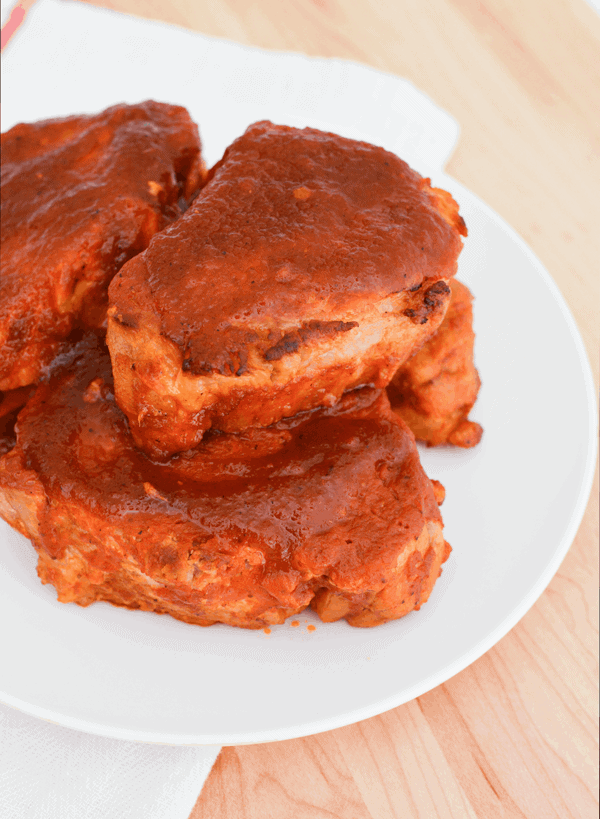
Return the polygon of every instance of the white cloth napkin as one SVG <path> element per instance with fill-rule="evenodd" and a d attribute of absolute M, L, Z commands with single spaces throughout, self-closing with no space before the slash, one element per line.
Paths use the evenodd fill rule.
<path fill-rule="evenodd" d="M 378 144 L 398 154 L 422 173 L 443 168 L 458 139 L 458 123 L 406 80 L 344 60 L 313 58 L 252 48 L 164 24 L 145 20 L 67 0 L 37 0 L 20 29 L 8 45 L 2 60 L 2 130 L 8 129 L 18 122 L 97 111 L 117 102 L 137 102 L 149 98 L 186 106 L 199 124 L 207 163 L 217 161 L 223 152 L 222 135 L 225 130 L 232 141 L 252 121 L 268 118 L 274 107 L 280 111 L 282 98 L 286 102 L 289 125 L 328 123 L 334 108 L 338 132 L 351 137 L 369 133 L 371 121 L 377 121 Z M 219 145 L 212 143 L 210 120 L 219 117 Z"/>
<path fill-rule="evenodd" d="M 19 122 L 97 110 L 120 101 L 134 102 L 150 98 L 186 105 L 200 126 L 206 160 L 211 165 L 223 153 L 223 132 L 233 140 L 249 122 L 269 116 L 270 101 L 285 98 L 289 108 L 288 124 L 326 123 L 332 95 L 336 96 L 338 131 L 350 137 L 368 131 L 370 119 L 376 117 L 387 138 L 379 144 L 398 153 L 422 173 L 443 167 L 458 138 L 458 124 L 406 81 L 342 60 L 311 59 L 298 55 L 267 52 L 196 34 L 182 29 L 61 0 L 39 0 L 2 57 L 3 89 L 2 130 Z M 43 721 L 0 704 L 0 771 L 1 815 L 9 819 L 187 819 L 220 748 L 216 746 L 174 747 L 136 743 L 85 734 Z M 212 140 L 209 122 L 219 113 L 220 140 Z M 13 3 L 2 1 L 3 23 Z M 295 121 L 296 110 L 303 110 L 304 122 Z M 2 673 L 0 664 L 0 701 L 2 697 Z"/>
<path fill-rule="evenodd" d="M 115 740 L 86 734 L 36 719 L 0 704 L 0 814 L 5 819 L 187 819 L 220 749 L 216 746 L 190 747 L 168 747 Z"/>

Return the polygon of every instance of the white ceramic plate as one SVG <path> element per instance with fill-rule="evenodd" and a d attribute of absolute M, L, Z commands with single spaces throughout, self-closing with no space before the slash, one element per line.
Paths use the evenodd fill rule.
<path fill-rule="evenodd" d="M 214 743 L 231 745 L 284 739 L 328 730 L 378 714 L 426 692 L 471 664 L 512 628 L 543 592 L 570 546 L 586 506 L 595 462 L 594 399 L 590 370 L 576 326 L 554 283 L 524 243 L 495 213 L 455 181 L 437 172 L 433 183 L 451 190 L 470 229 L 458 275 L 475 293 L 476 360 L 484 385 L 472 416 L 486 429 L 482 443 L 471 452 L 453 449 L 421 450 L 426 473 L 445 484 L 448 496 L 443 508 L 446 537 L 455 548 L 425 608 L 398 621 L 368 630 L 353 629 L 344 622 L 324 625 L 311 613 L 299 616 L 300 626 L 275 626 L 270 635 L 221 626 L 202 629 L 161 616 L 96 604 L 87 609 L 56 603 L 54 589 L 37 581 L 35 553 L 28 541 L 0 522 L 0 700 L 39 717 L 85 731 L 118 738 L 177 744 Z M 211 162 L 248 123 L 266 115 L 279 122 L 312 124 L 389 146 L 390 124 L 382 118 L 352 123 L 351 107 L 331 104 L 329 120 L 296 97 L 293 115 L 289 113 L 290 89 L 253 108 L 236 85 L 223 117 L 179 91 L 176 100 L 186 103 L 202 127 Z M 132 94 L 88 95 L 86 105 L 55 99 L 57 115 L 72 110 L 94 110 Z M 27 96 L 27 119 L 49 115 L 43 87 L 38 101 Z"/>

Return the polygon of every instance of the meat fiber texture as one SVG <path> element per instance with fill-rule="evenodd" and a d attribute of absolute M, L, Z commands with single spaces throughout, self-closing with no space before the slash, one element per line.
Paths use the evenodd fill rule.
<path fill-rule="evenodd" d="M 366 384 L 385 388 L 396 371 L 436 330 L 445 314 L 450 294 L 448 283 L 455 271 L 466 227 L 450 194 L 434 188 L 395 155 L 376 147 L 312 129 L 299 130 L 264 122 L 250 126 L 209 174 L 209 181 L 184 216 L 152 240 L 147 250 L 126 264 L 110 285 L 108 340 L 114 371 L 117 403 L 127 415 L 136 444 L 153 456 L 164 458 L 197 445 L 209 428 L 230 432 L 267 425 L 319 406 L 333 406 L 345 391 Z"/>
<path fill-rule="evenodd" d="M 198 190 L 203 177 L 198 130 L 183 107 L 147 102 L 136 105 L 117 105 L 95 116 L 77 116 L 18 125 L 2 135 L 1 205 L 2 276 L 0 282 L 0 391 L 13 390 L 37 381 L 75 325 L 106 326 L 107 285 L 123 263 L 148 246 L 151 236 L 181 214 L 181 209 Z"/>
<path fill-rule="evenodd" d="M 95 600 L 161 613 L 204 626 L 219 622 L 254 629 L 277 623 L 311 605 L 325 622 L 345 618 L 353 626 L 373 626 L 401 616 L 425 603 L 451 549 L 444 540 L 435 487 L 422 470 L 412 433 L 391 411 L 384 391 L 367 388 L 349 392 L 333 407 L 307 412 L 264 429 L 251 429 L 238 435 L 209 432 L 196 450 L 157 464 L 135 449 L 126 422 L 115 403 L 109 356 L 100 338 L 88 336 L 60 360 L 49 379 L 40 385 L 18 418 L 18 445 L 0 459 L 0 515 L 31 539 L 39 555 L 38 573 L 43 582 L 55 585 L 59 600 L 87 606 Z"/>

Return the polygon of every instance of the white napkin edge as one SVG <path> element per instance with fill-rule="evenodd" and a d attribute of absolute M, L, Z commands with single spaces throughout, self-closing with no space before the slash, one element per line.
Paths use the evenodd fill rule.
<path fill-rule="evenodd" d="M 458 142 L 460 129 L 457 121 L 408 80 L 350 60 L 307 56 L 299 53 L 269 50 L 237 43 L 158 21 L 152 21 L 89 5 L 78 0 L 38 0 L 3 54 L 4 95 L 5 103 L 2 108 L 2 129 L 6 130 L 18 121 L 30 121 L 32 117 L 13 118 L 9 111 L 17 109 L 27 112 L 26 100 L 16 101 L 10 95 L 12 82 L 27 82 L 32 62 L 18 64 L 17 51 L 27 47 L 24 34 L 31 28 L 46 35 L 41 54 L 47 55 L 48 42 L 62 42 L 76 57 L 78 49 L 85 53 L 86 35 L 118 47 L 127 42 L 138 62 L 145 46 L 152 42 L 157 54 L 163 44 L 177 45 L 183 67 L 202 67 L 202 61 L 192 57 L 196 51 L 215 62 L 220 72 L 227 75 L 228 90 L 235 95 L 235 73 L 231 73 L 230 65 L 255 72 L 257 78 L 255 99 L 243 98 L 245 103 L 264 103 L 270 92 L 277 97 L 287 90 L 287 79 L 291 73 L 303 74 L 305 90 L 301 100 L 303 111 L 309 111 L 312 120 L 327 120 L 327 100 L 334 92 L 342 97 L 348 112 L 348 129 L 353 132 L 358 114 L 363 128 L 368 131 L 370 119 L 377 119 L 377 133 L 385 136 L 377 143 L 399 155 L 418 171 L 426 175 L 432 170 L 442 170 Z M 294 111 L 294 96 L 302 93 L 297 86 L 291 89 L 290 110 Z M 64 116 L 75 111 L 49 111 L 42 116 Z M 171 88 L 171 102 L 176 103 L 176 89 Z M 123 77 L 123 88 L 127 89 L 127 78 Z M 320 95 L 324 91 L 325 98 L 320 105 Z M 34 118 L 40 118 L 36 107 Z M 41 102 L 52 97 L 48 93 Z M 40 84 L 47 78 L 39 76 Z M 79 105 L 81 112 L 89 110 Z M 153 66 L 148 64 L 151 77 Z"/>
<path fill-rule="evenodd" d="M 87 734 L 41 720 L 0 704 L 0 792 L 2 796 L 2 816 L 6 819 L 105 819 L 112 816 L 121 819 L 187 819 L 220 750 L 220 746 L 170 747 L 111 739 Z"/>

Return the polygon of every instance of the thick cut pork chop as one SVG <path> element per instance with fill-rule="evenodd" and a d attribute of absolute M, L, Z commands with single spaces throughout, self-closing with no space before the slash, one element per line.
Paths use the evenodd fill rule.
<path fill-rule="evenodd" d="M 202 175 L 198 130 L 184 108 L 154 102 L 133 105 L 117 105 L 95 116 L 79 116 L 18 125 L 2 135 L 1 208 L 2 269 L 0 281 L 0 390 L 11 390 L 36 382 L 76 323 L 100 327 L 106 320 L 108 282 L 124 262 L 146 247 L 152 235 L 180 214 L 179 200 L 188 200 L 199 187 Z"/>
<path fill-rule="evenodd" d="M 396 370 L 440 326 L 449 298 L 449 287 L 466 230 L 452 196 L 433 187 L 396 156 L 380 148 L 311 129 L 300 130 L 264 122 L 253 125 L 228 148 L 203 190 L 182 218 L 154 238 L 146 251 L 126 264 L 111 284 L 108 335 L 118 404 L 127 415 L 136 444 L 158 458 L 196 446 L 209 427 L 231 432 L 268 425 L 303 410 L 335 404 L 345 390 L 367 384 L 385 388 Z"/>
<path fill-rule="evenodd" d="M 369 388 L 348 392 L 334 408 L 309 411 L 265 429 L 254 429 L 238 435 L 210 432 L 194 452 L 173 458 L 165 464 L 153 463 L 133 447 L 125 418 L 115 404 L 109 356 L 95 336 L 74 347 L 46 384 L 42 383 L 18 417 L 16 447 L 0 459 L 0 515 L 31 539 L 39 555 L 38 573 L 43 582 L 55 585 L 59 600 L 86 606 L 96 600 L 163 613 L 200 626 L 220 622 L 253 629 L 279 622 L 311 604 L 326 622 L 345 617 L 352 626 L 372 626 L 401 616 L 425 603 L 451 549 L 444 541 L 435 488 L 422 470 L 412 433 L 391 411 L 384 391 Z"/>

